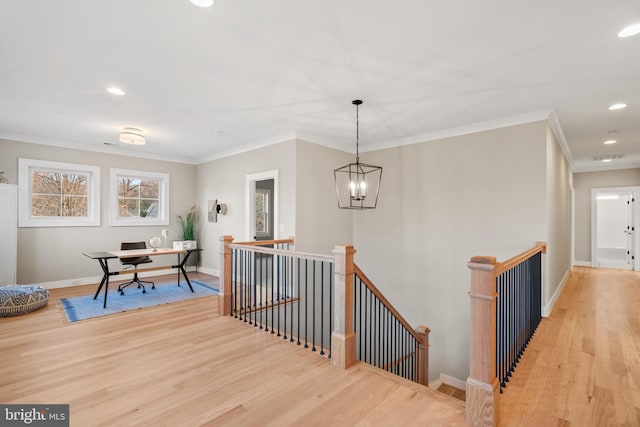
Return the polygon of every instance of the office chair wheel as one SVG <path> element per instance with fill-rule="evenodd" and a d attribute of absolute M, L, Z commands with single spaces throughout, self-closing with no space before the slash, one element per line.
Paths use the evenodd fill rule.
<path fill-rule="evenodd" d="M 143 289 L 142 293 L 145 294 L 146 293 L 146 289 Z"/>
<path fill-rule="evenodd" d="M 152 285 L 152 290 L 153 290 L 157 289 L 155 288 L 155 284 Z"/>
<path fill-rule="evenodd" d="M 123 296 L 124 296 L 124 292 L 121 290 L 119 290 L 120 295 Z"/>

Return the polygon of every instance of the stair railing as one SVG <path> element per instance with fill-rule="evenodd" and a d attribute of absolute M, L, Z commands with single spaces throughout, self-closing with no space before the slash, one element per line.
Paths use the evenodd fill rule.
<path fill-rule="evenodd" d="M 354 292 L 354 328 L 357 339 L 356 347 L 357 359 L 424 385 L 428 385 L 428 340 L 429 328 L 421 326 L 414 330 L 362 271 L 355 265 L 354 279 L 355 283 Z"/>
<path fill-rule="evenodd" d="M 302 346 L 331 359 L 332 306 L 334 257 L 330 256 L 296 252 L 294 248 L 294 240 L 292 239 L 233 243 L 229 240 L 222 253 L 228 255 L 232 266 L 223 269 L 230 274 L 230 285 L 224 285 L 224 296 L 230 290 L 229 310 L 222 312 L 254 327 Z"/>
<path fill-rule="evenodd" d="M 541 320 L 542 300 L 542 254 L 546 253 L 546 243 L 538 242 L 535 247 L 498 264 L 494 256 L 473 256 L 468 264 L 471 271 L 470 285 L 471 309 L 470 352 L 470 372 L 466 388 L 466 419 L 468 424 L 475 426 L 497 426 L 499 422 L 499 397 Z"/>
<path fill-rule="evenodd" d="M 332 256 L 295 252 L 293 239 L 234 243 L 232 236 L 221 236 L 221 294 L 218 299 L 218 310 L 221 315 L 231 316 L 260 329 L 307 348 L 330 359 L 333 365 L 346 369 L 360 360 L 425 385 L 428 385 L 428 328 L 422 326 L 414 330 L 364 274 L 352 261 L 355 250 L 352 246 L 335 246 Z"/>

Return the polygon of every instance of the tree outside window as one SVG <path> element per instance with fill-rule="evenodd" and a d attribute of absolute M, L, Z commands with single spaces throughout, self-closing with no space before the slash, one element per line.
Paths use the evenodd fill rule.
<path fill-rule="evenodd" d="M 169 175 L 164 173 L 117 169 L 110 169 L 110 221 L 112 226 L 169 225 Z"/>
<path fill-rule="evenodd" d="M 80 173 L 54 171 L 48 170 L 32 170 L 31 201 L 31 215 L 34 217 L 88 217 L 88 187 L 89 175 Z"/>
<path fill-rule="evenodd" d="M 100 226 L 100 167 L 86 165 L 20 158 L 18 162 L 19 200 L 19 215 L 18 222 L 20 227 L 55 227 L 78 226 Z"/>
<path fill-rule="evenodd" d="M 141 178 L 128 176 L 120 176 L 117 178 L 118 194 L 118 216 L 121 218 L 158 218 L 159 193 L 160 179 Z"/>

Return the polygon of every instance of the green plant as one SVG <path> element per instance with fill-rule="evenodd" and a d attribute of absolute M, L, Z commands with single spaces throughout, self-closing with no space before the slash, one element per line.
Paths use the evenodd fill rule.
<path fill-rule="evenodd" d="M 178 217 L 181 223 L 183 234 L 183 240 L 194 240 L 194 222 L 196 210 L 196 206 L 194 204 L 184 218 L 178 214 Z"/>

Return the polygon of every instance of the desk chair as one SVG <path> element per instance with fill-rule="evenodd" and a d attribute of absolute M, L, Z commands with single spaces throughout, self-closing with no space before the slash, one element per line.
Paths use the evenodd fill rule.
<path fill-rule="evenodd" d="M 134 271 L 134 276 L 132 280 L 126 283 L 119 285 L 118 290 L 119 294 L 124 296 L 124 289 L 134 283 L 137 283 L 137 287 L 143 289 L 142 293 L 146 293 L 146 289 L 142 283 L 147 283 L 152 285 L 152 289 L 155 289 L 155 284 L 150 281 L 143 281 L 138 278 L 138 273 Z M 120 262 L 124 265 L 133 265 L 135 270 L 139 264 L 150 263 L 152 261 L 149 256 L 139 256 L 135 257 L 120 258 Z M 142 242 L 121 242 L 121 250 L 146 249 L 146 244 L 143 240 Z"/>

